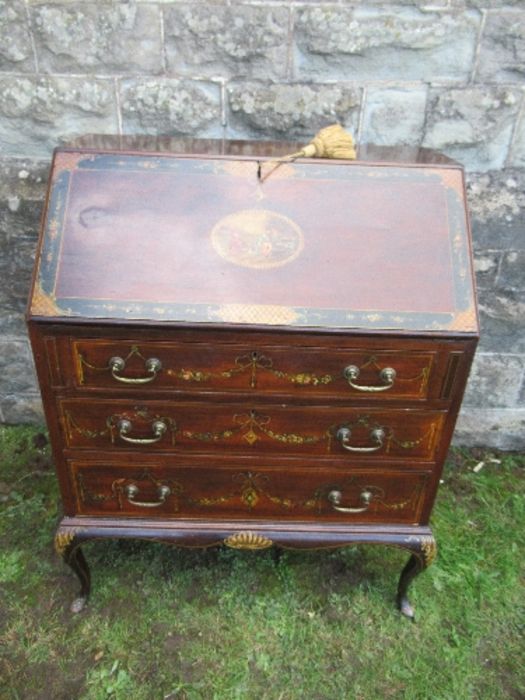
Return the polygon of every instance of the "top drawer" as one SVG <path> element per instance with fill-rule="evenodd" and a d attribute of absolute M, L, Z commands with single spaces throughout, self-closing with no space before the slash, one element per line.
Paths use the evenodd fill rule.
<path fill-rule="evenodd" d="M 175 390 L 187 393 L 218 392 L 251 392 L 288 395 L 314 399 L 325 398 L 424 400 L 437 393 L 431 389 L 437 383 L 439 352 L 429 349 L 419 351 L 387 348 L 390 342 L 385 340 L 385 349 L 306 347 L 295 345 L 264 345 L 143 341 L 72 339 L 70 348 L 74 366 L 74 380 L 76 388 L 139 390 L 146 393 L 161 390 Z"/>

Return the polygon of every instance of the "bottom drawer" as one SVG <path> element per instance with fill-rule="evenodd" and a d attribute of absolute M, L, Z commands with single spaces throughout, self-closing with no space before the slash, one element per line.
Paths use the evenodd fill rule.
<path fill-rule="evenodd" d="M 146 461 L 134 464 L 113 461 L 71 460 L 70 466 L 77 502 L 78 514 L 158 518 L 178 518 L 312 520 L 369 523 L 415 523 L 419 521 L 430 472 L 384 471 L 366 469 L 343 469 L 293 466 L 289 463 L 269 467 L 242 464 L 238 466 L 172 465 L 166 462 Z"/>

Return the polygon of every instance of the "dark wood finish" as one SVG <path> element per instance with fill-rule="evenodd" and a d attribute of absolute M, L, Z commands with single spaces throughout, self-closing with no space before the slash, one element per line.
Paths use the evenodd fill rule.
<path fill-rule="evenodd" d="M 131 450 L 135 452 L 214 452 L 218 450 L 255 455 L 275 453 L 285 456 L 331 455 L 345 457 L 351 462 L 363 457 L 390 461 L 398 459 L 433 460 L 439 441 L 445 416 L 444 412 L 407 409 L 349 408 L 329 408 L 314 406 L 260 405 L 253 403 L 209 404 L 205 403 L 144 401 L 137 405 L 130 404 L 130 399 L 106 400 L 76 399 L 61 400 L 59 411 L 67 448 L 79 449 Z M 345 428 L 351 433 L 344 441 L 338 438 L 338 431 Z M 163 434 L 155 435 L 155 425 L 159 422 L 166 426 Z M 383 439 L 374 438 L 374 430 L 383 430 Z M 122 421 L 128 421 L 129 433 L 121 429 Z"/>
<path fill-rule="evenodd" d="M 426 484 L 429 480 L 429 472 L 412 472 L 389 470 L 386 474 L 360 468 L 337 470 L 329 467 L 321 470 L 312 463 L 309 468 L 301 468 L 298 463 L 280 465 L 271 469 L 252 465 L 250 469 L 225 467 L 210 469 L 204 460 L 188 466 L 186 461 L 171 458 L 160 465 L 148 462 L 130 467 L 126 462 L 86 462 L 71 459 L 70 467 L 76 493 L 78 513 L 84 515 L 105 515 L 117 513 L 122 516 L 163 518 L 220 517 L 243 519 L 269 519 L 326 521 L 356 524 L 389 522 L 419 525 Z M 338 512 L 329 501 L 329 493 L 340 490 L 342 497 L 340 507 L 360 512 Z M 361 493 L 368 490 L 372 495 L 369 505 L 362 502 Z M 137 487 L 136 495 L 130 498 L 125 490 L 130 486 Z M 162 497 L 160 490 L 163 486 L 171 489 L 167 497 Z"/>
<path fill-rule="evenodd" d="M 283 549 L 318 549 L 339 547 L 360 544 L 391 546 L 409 551 L 412 555 L 400 576 L 396 600 L 399 610 L 409 618 L 414 619 L 414 611 L 407 598 L 408 586 L 417 575 L 432 563 L 436 555 L 436 543 L 430 528 L 398 525 L 391 527 L 380 525 L 355 526 L 351 527 L 328 523 L 282 522 L 276 528 L 267 522 L 251 521 L 247 532 L 245 521 L 211 520 L 179 520 L 175 523 L 168 521 L 104 518 L 64 517 L 56 533 L 55 542 L 57 551 L 76 573 L 81 585 L 79 595 L 70 606 L 73 613 L 83 609 L 90 591 L 89 571 L 83 556 L 77 555 L 83 542 L 108 538 L 149 540 L 190 548 L 201 548 L 225 544 L 231 548 L 261 550 L 274 546 Z"/>
<path fill-rule="evenodd" d="M 266 161 L 158 155 L 145 157 L 108 153 L 90 154 L 57 150 L 54 157 L 48 208 L 31 305 L 33 317 L 152 319 L 172 322 L 336 328 L 389 329 L 476 332 L 477 324 L 472 277 L 469 273 L 470 244 L 463 202 L 464 185 L 462 169 L 400 166 L 334 161 L 284 164 L 263 181 L 257 176 Z"/>
<path fill-rule="evenodd" d="M 110 390 L 111 394 L 158 395 L 180 396 L 207 395 L 209 400 L 229 394 L 247 393 L 263 400 L 284 396 L 290 401 L 320 401 L 369 402 L 372 394 L 352 388 L 344 376 L 344 369 L 352 363 L 361 369 L 357 385 L 381 386 L 380 371 L 391 365 L 398 374 L 391 388 L 374 396 L 382 404 L 398 400 L 405 406 L 443 398 L 449 403 L 451 395 L 443 396 L 444 374 L 448 372 L 452 390 L 455 375 L 450 374 L 449 355 L 456 357 L 455 366 L 472 348 L 472 341 L 462 339 L 394 337 L 388 333 L 388 349 L 382 337 L 333 334 L 329 335 L 314 331 L 307 334 L 284 328 L 279 334 L 220 330 L 216 327 L 207 330 L 148 326 L 140 328 L 73 326 L 53 326 L 49 340 L 53 347 L 53 370 L 49 377 L 54 387 L 66 386 L 77 391 Z M 111 374 L 109 362 L 115 355 L 126 359 L 126 365 L 120 376 L 133 379 L 147 376 L 146 363 L 149 358 L 158 358 L 163 366 L 149 384 L 131 385 L 116 380 Z"/>
<path fill-rule="evenodd" d="M 83 541 L 107 537 L 142 538 L 190 546 L 224 545 L 240 548 L 344 546 L 359 542 L 405 547 L 412 555 L 399 580 L 397 603 L 403 614 L 414 617 L 406 592 L 412 579 L 433 561 L 436 550 L 429 519 L 478 336 L 462 170 L 457 164 L 429 152 L 389 152 L 362 148 L 360 162 L 303 162 L 278 168 L 260 189 L 256 169 L 294 149 L 295 144 L 161 140 L 103 137 L 58 150 L 54 161 L 28 316 L 29 329 L 65 510 L 55 538 L 56 548 L 80 579 L 81 592 L 73 607 L 81 610 L 90 591 L 89 570 L 79 547 Z M 252 213 L 240 223 L 227 217 L 239 210 Z M 344 369 L 358 368 L 357 378 Z M 396 377 L 384 377 L 390 367 Z"/>
<path fill-rule="evenodd" d="M 207 341 L 186 343 L 144 342 L 136 338 L 125 342 L 111 342 L 96 340 L 73 340 L 71 346 L 72 360 L 75 366 L 75 383 L 78 388 L 104 388 L 137 390 L 137 384 L 126 384 L 126 379 L 136 380 L 148 377 L 147 362 L 153 358 L 160 360 L 161 368 L 151 381 L 141 387 L 146 393 L 167 389 L 199 393 L 203 390 L 218 391 L 249 391 L 255 389 L 263 393 L 288 393 L 292 391 L 301 397 L 310 398 L 339 397 L 345 399 L 368 399 L 367 392 L 351 386 L 345 378 L 344 369 L 352 364 L 361 370 L 356 384 L 382 388 L 380 374 L 383 369 L 393 367 L 396 371 L 396 378 L 391 388 L 380 395 L 382 399 L 423 400 L 427 397 L 432 374 L 438 359 L 435 349 L 407 352 L 401 343 L 398 350 L 348 348 L 328 351 L 324 346 L 298 347 L 291 354 L 289 345 L 280 346 L 227 344 L 210 346 Z M 116 377 L 111 373 L 110 360 L 120 356 L 125 362 L 125 368 Z"/>

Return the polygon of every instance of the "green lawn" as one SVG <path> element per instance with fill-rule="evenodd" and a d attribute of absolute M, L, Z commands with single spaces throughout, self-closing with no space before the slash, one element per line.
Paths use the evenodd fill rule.
<path fill-rule="evenodd" d="M 416 580 L 411 591 L 419 620 L 415 625 L 400 616 L 393 604 L 397 578 L 407 555 L 401 551 L 372 546 L 313 553 L 285 552 L 277 566 L 270 552 L 243 552 L 215 549 L 194 552 L 150 543 L 101 541 L 84 546 L 93 573 L 92 601 L 83 613 L 72 617 L 67 609 L 77 590 L 77 581 L 52 551 L 58 496 L 48 448 L 40 449 L 37 429 L 0 427 L 0 698 L 40 700 L 104 699 L 333 700 L 515 700 L 525 697 L 525 457 L 479 451 L 452 453 L 432 520 L 440 549 L 436 563 Z M 472 469 L 483 460 L 481 470 Z"/>

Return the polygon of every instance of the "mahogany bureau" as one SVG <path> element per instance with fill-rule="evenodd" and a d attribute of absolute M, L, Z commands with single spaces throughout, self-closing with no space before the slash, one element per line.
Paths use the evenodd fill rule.
<path fill-rule="evenodd" d="M 28 315 L 28 324 L 62 496 L 63 512 L 55 537 L 55 547 L 80 578 L 81 592 L 71 609 L 79 611 L 89 595 L 90 574 L 79 545 L 93 538 L 142 538 L 194 547 L 224 545 L 241 549 L 335 547 L 363 542 L 406 548 L 411 556 L 400 577 L 396 602 L 405 615 L 414 616 L 406 595 L 410 581 L 435 558 L 436 546 L 429 519 L 478 336 L 478 328 L 462 167 L 431 152 L 361 149 L 356 162 L 302 160 L 275 168 L 275 157 L 297 149 L 295 144 L 195 141 L 141 141 L 102 137 L 96 145 L 87 141 L 55 151 Z"/>

